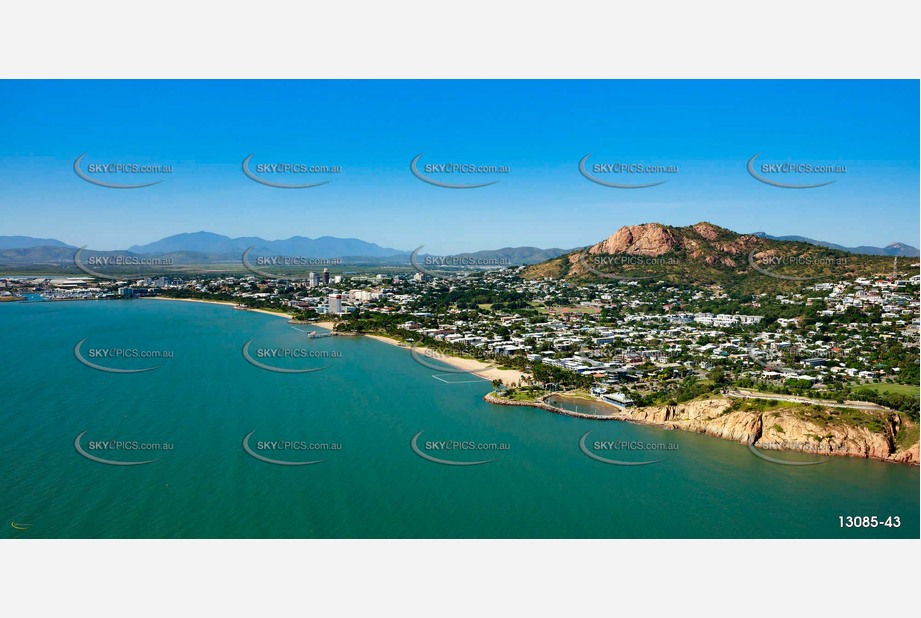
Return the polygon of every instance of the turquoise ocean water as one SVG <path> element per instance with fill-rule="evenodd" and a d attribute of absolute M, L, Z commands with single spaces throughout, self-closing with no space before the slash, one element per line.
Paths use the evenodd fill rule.
<path fill-rule="evenodd" d="M 744 445 L 698 435 L 628 424 L 570 418 L 531 408 L 492 406 L 481 399 L 491 388 L 488 382 L 419 365 L 406 350 L 357 336 L 306 339 L 306 327 L 289 325 L 284 319 L 212 305 L 154 300 L 8 303 L 0 305 L 2 344 L 0 360 L 0 538 L 352 538 L 557 537 L 651 538 L 790 537 L 917 538 L 919 534 L 919 468 L 839 457 L 821 466 L 779 466 L 753 456 Z M 663 460 L 643 467 L 608 465 L 584 455 L 578 441 L 589 430 L 588 443 L 618 440 L 675 446 L 663 452 L 596 451 L 604 457 L 634 461 Z M 79 363 L 73 347 L 85 339 L 80 351 L 107 349 L 168 351 L 171 358 L 92 358 L 97 365 L 123 369 L 158 368 L 144 373 L 112 374 Z M 329 358 L 257 358 L 265 365 L 289 369 L 324 367 L 320 372 L 289 374 L 267 371 L 245 361 L 241 348 L 250 339 L 253 358 L 260 349 L 325 351 Z M 841 529 L 838 516 L 899 516 L 900 528 Z M 496 451 L 437 450 L 427 442 L 461 441 L 508 446 Z M 173 449 L 156 451 L 93 448 L 106 441 L 170 444 Z M 243 438 L 252 432 L 249 445 L 259 455 L 282 461 L 326 460 L 313 466 L 282 466 L 264 462 L 243 451 Z M 410 441 L 421 431 L 416 445 L 429 456 L 459 462 L 496 459 L 481 466 L 440 465 L 415 454 Z M 283 442 L 342 446 L 338 450 L 262 449 L 259 443 Z M 106 465 L 81 456 L 73 442 L 82 434 L 79 446 L 88 454 L 113 461 L 157 460 L 136 466 Z M 771 456 L 808 461 L 807 455 L 775 453 Z"/>

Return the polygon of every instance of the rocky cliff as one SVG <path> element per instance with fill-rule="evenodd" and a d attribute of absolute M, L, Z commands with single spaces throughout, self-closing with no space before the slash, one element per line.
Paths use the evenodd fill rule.
<path fill-rule="evenodd" d="M 752 445 L 763 450 L 793 450 L 827 456 L 850 456 L 913 464 L 919 464 L 919 444 L 916 439 L 911 445 L 900 446 L 896 438 L 904 421 L 896 414 L 875 416 L 885 431 L 874 431 L 868 427 L 846 422 L 836 422 L 810 406 L 810 414 L 804 414 L 805 407 L 785 407 L 757 411 L 732 409 L 733 400 L 720 397 L 664 407 L 645 407 L 628 410 L 624 418 L 638 422 L 695 432 Z"/>
<path fill-rule="evenodd" d="M 919 465 L 919 442 L 916 436 L 908 445 L 898 439 L 902 431 L 912 430 L 917 437 L 917 427 L 893 413 L 860 412 L 856 418 L 864 420 L 863 426 L 851 416 L 849 421 L 836 417 L 840 412 L 816 406 L 797 406 L 760 410 L 734 409 L 735 400 L 724 397 L 709 398 L 676 405 L 629 408 L 610 416 L 598 416 L 568 411 L 541 401 L 535 402 L 513 401 L 488 394 L 483 398 L 492 404 L 535 407 L 559 414 L 601 421 L 626 421 L 694 432 L 751 445 L 764 450 L 791 450 L 826 456 L 848 456 Z M 872 421 L 872 427 L 882 427 L 880 431 L 873 430 L 867 421 Z"/>

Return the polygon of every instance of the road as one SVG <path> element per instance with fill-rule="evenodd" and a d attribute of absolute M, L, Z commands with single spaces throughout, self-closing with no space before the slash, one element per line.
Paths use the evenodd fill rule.
<path fill-rule="evenodd" d="M 795 396 L 727 389 L 725 392 L 726 396 L 736 398 L 766 399 L 783 401 L 797 403 L 818 405 L 826 407 L 842 408 L 891 413 L 895 412 L 890 409 L 871 402 L 853 401 L 846 401 L 840 404 L 836 402 Z"/>

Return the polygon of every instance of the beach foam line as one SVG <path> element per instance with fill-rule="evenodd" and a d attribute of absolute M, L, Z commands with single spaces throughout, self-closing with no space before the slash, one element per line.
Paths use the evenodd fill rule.
<path fill-rule="evenodd" d="M 463 370 L 484 380 L 490 381 L 497 379 L 508 385 L 516 383 L 521 383 L 523 374 L 521 371 L 510 369 L 500 369 L 493 367 L 477 367 L 483 363 L 476 360 L 462 358 L 445 354 L 437 360 Z M 393 338 L 379 335 L 367 334 L 363 336 L 408 350 L 409 346 Z M 424 353 L 428 348 L 418 347 L 416 351 Z"/>

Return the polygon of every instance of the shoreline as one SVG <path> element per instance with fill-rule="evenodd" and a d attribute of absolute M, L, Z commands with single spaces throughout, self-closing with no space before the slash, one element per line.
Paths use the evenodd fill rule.
<path fill-rule="evenodd" d="M 166 301 L 189 302 L 216 305 L 229 306 L 234 309 L 240 304 L 230 301 L 224 301 L 197 299 L 175 298 L 157 296 L 149 296 L 139 300 L 157 300 Z M 238 310 L 285 318 L 290 321 L 296 319 L 292 314 L 255 308 L 246 307 Z M 308 322 L 302 323 L 302 325 L 313 326 L 333 332 L 336 322 L 324 321 L 319 322 Z"/>
<path fill-rule="evenodd" d="M 511 369 L 500 369 L 488 366 L 482 366 L 480 361 L 448 355 L 440 355 L 437 360 L 451 366 L 463 370 L 459 373 L 467 373 L 488 381 L 497 379 L 508 385 L 521 383 L 523 372 Z M 222 301 L 197 299 L 174 298 L 154 296 L 145 299 L 168 301 L 190 302 L 237 307 L 238 303 L 230 301 Z M 362 336 L 397 347 L 409 350 L 410 346 L 390 337 L 371 334 L 363 334 Z M 293 321 L 294 316 L 290 314 L 260 309 L 245 308 L 246 311 L 286 318 Z M 335 333 L 335 322 L 329 321 L 307 322 L 305 325 L 317 327 Z M 417 347 L 416 351 L 424 353 L 430 349 L 423 347 Z"/>
<path fill-rule="evenodd" d="M 511 369 L 500 369 L 489 366 L 481 366 L 481 361 L 448 355 L 440 355 L 437 360 L 451 366 L 463 370 L 459 373 L 467 373 L 488 381 L 497 379 L 508 385 L 521 383 L 523 372 Z M 146 301 L 150 299 L 166 301 L 190 302 L 237 307 L 238 303 L 230 301 L 218 301 L 214 300 L 174 298 L 154 296 L 145 298 Z M 362 334 L 365 337 L 400 348 L 410 349 L 410 346 L 390 337 L 371 334 Z M 248 311 L 294 320 L 294 316 L 290 314 L 260 309 L 245 308 Z M 308 322 L 304 325 L 317 327 L 335 333 L 335 322 L 329 321 Z M 424 347 L 419 347 L 414 350 L 423 353 L 430 350 Z"/>
<path fill-rule="evenodd" d="M 495 397 L 492 392 L 485 395 L 483 399 L 489 403 L 497 405 L 503 405 L 515 407 L 530 407 L 548 411 L 555 414 L 590 420 L 603 421 L 609 421 L 618 420 L 628 422 L 632 422 L 630 418 L 611 415 L 610 416 L 592 415 L 568 410 L 546 403 L 545 399 L 552 395 L 544 395 L 536 402 L 514 401 Z"/>
<path fill-rule="evenodd" d="M 231 301 L 206 300 L 202 299 L 178 298 L 174 298 L 158 296 L 147 296 L 138 300 L 157 300 L 166 301 L 189 302 L 216 305 L 229 306 L 233 308 L 240 306 L 239 304 Z M 251 308 L 247 307 L 241 310 L 286 318 L 290 320 L 295 318 L 293 315 L 286 313 L 271 311 L 263 309 Z"/>
<path fill-rule="evenodd" d="M 217 301 L 198 299 L 182 299 L 156 296 L 151 297 L 146 298 L 151 299 L 167 301 L 192 302 L 197 303 L 228 306 L 234 308 L 240 306 L 239 304 L 231 301 Z M 241 310 L 275 316 L 283 317 L 289 320 L 294 319 L 293 315 L 286 313 L 276 312 L 263 309 L 257 309 L 247 307 Z"/>
<path fill-rule="evenodd" d="M 729 398 L 706 400 L 673 406 L 636 408 L 632 411 L 605 417 L 574 412 L 547 404 L 544 400 L 555 393 L 544 395 L 534 402 L 512 401 L 496 397 L 491 392 L 482 398 L 490 404 L 535 408 L 557 414 L 591 420 L 616 420 L 659 428 L 664 431 L 676 429 L 731 441 L 768 451 L 788 451 L 828 457 L 847 457 L 914 466 L 919 466 L 919 443 L 885 453 L 884 437 L 854 430 L 842 425 L 843 437 L 838 448 L 821 448 L 817 445 L 813 448 L 805 448 L 806 440 L 794 441 L 786 440 L 775 431 L 779 428 L 781 434 L 792 430 L 807 436 L 815 429 L 809 422 L 791 417 L 782 409 L 766 410 L 758 414 L 747 411 L 723 413 L 730 402 Z"/>
<path fill-rule="evenodd" d="M 505 385 L 520 384 L 522 380 L 523 372 L 512 369 L 501 369 L 489 366 L 481 366 L 483 362 L 472 359 L 467 359 L 451 355 L 439 353 L 437 360 L 463 371 L 457 373 L 465 373 L 474 375 L 490 382 L 496 379 L 501 380 Z M 409 350 L 411 355 L 418 353 L 424 354 L 431 349 L 424 347 L 413 347 L 390 337 L 365 333 L 363 336 L 394 346 Z"/>
<path fill-rule="evenodd" d="M 731 397 L 716 398 L 669 406 L 636 407 L 607 416 L 593 415 L 568 410 L 549 404 L 545 400 L 553 395 L 565 395 L 565 393 L 548 393 L 533 401 L 514 401 L 497 397 L 490 391 L 482 399 L 491 404 L 518 407 L 529 407 L 561 415 L 590 420 L 616 420 L 656 427 L 665 430 L 677 429 L 733 441 L 766 450 L 791 451 L 823 456 L 838 456 L 868 459 L 919 466 L 918 442 L 903 448 L 890 447 L 889 452 L 885 452 L 884 437 L 868 432 L 853 429 L 846 425 L 834 426 L 830 429 L 843 430 L 843 436 L 836 436 L 839 446 L 807 443 L 804 437 L 800 442 L 791 442 L 780 435 L 793 431 L 803 436 L 820 435 L 819 428 L 808 420 L 792 418 L 783 408 L 764 410 L 759 413 L 748 411 L 728 412 Z M 482 366 L 482 361 L 463 358 L 438 352 L 436 360 L 487 381 L 497 379 L 508 385 L 521 384 L 523 371 Z M 368 338 L 390 345 L 406 349 L 415 357 L 417 352 L 425 354 L 430 348 L 413 346 L 383 335 L 363 334 Z M 238 302 L 153 296 L 140 299 L 200 303 L 236 307 Z M 294 316 L 288 313 L 246 307 L 247 311 L 294 320 Z M 305 324 L 335 333 L 335 321 L 305 322 Z M 414 358 L 425 367 L 429 365 Z M 777 446 L 791 444 L 799 446 Z"/>

